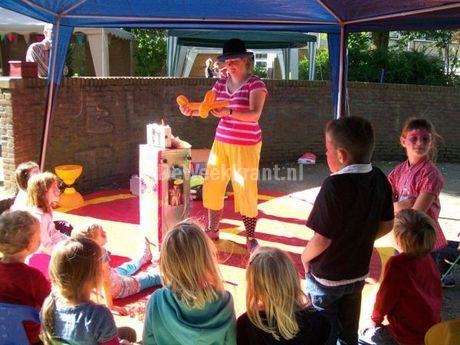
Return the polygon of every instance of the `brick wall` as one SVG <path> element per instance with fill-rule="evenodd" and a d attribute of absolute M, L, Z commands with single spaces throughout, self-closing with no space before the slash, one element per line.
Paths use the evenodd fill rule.
<path fill-rule="evenodd" d="M 201 99 L 206 91 L 212 86 L 213 81 L 202 78 L 176 79 L 156 78 L 66 78 L 60 89 L 47 152 L 47 170 L 59 164 L 82 164 L 85 170 L 77 183 L 77 189 L 87 191 L 116 182 L 126 184 L 130 176 L 138 171 L 138 145 L 146 142 L 145 125 L 151 122 L 160 122 L 163 118 L 173 129 L 173 133 L 188 141 L 196 148 L 210 147 L 217 122 L 215 118 L 200 119 L 184 117 L 179 112 L 174 99 L 180 94 L 184 94 L 193 101 Z M 397 143 L 402 124 L 408 116 L 423 116 L 433 121 L 440 134 L 445 138 L 440 150 L 440 161 L 460 162 L 459 118 L 460 100 L 460 89 L 439 87 L 379 84 L 349 83 L 350 113 L 368 118 L 376 128 L 377 141 L 375 159 L 402 160 L 405 154 Z M 331 112 L 330 82 L 316 81 L 298 81 L 266 80 L 270 94 L 260 121 L 264 138 L 262 156 L 264 162 L 295 160 L 304 152 L 311 151 L 324 158 L 323 130 Z M 45 81 L 37 78 L 0 81 L 0 117 L 2 154 L 4 158 L 5 189 L 11 193 L 15 190 L 14 171 L 16 165 L 24 161 L 39 159 L 39 147 L 43 123 L 45 96 Z"/>

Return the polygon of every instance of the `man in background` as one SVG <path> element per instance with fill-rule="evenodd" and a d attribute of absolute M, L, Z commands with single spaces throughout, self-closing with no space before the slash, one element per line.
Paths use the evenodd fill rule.
<path fill-rule="evenodd" d="M 44 37 L 42 41 L 31 44 L 28 48 L 26 55 L 26 62 L 36 62 L 38 66 L 38 77 L 48 78 L 48 73 L 49 57 L 52 40 L 52 36 L 53 24 L 45 24 L 43 31 Z"/>

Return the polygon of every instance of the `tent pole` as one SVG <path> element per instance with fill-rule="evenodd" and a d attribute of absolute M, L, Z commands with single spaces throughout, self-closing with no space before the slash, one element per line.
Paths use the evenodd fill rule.
<path fill-rule="evenodd" d="M 59 29 L 60 23 L 58 20 L 53 31 L 53 43 L 55 48 L 49 62 L 48 82 L 47 103 L 45 115 L 45 121 L 43 131 L 41 144 L 40 161 L 40 168 L 43 172 L 45 168 L 46 153 L 51 121 L 53 113 L 54 105 L 54 97 L 56 65 L 57 46 L 59 41 Z"/>
<path fill-rule="evenodd" d="M 58 19 L 53 30 L 53 34 L 50 58 L 48 64 L 48 78 L 47 83 L 48 89 L 46 101 L 46 106 L 43 130 L 42 135 L 40 155 L 40 166 L 43 171 L 45 168 L 46 156 L 48 140 L 50 135 L 51 127 L 55 111 L 55 105 L 65 63 L 65 54 L 69 45 L 73 29 L 73 27 L 61 25 Z"/>
<path fill-rule="evenodd" d="M 344 106 L 343 102 L 344 96 L 343 98 L 344 86 L 344 57 L 345 33 L 345 29 L 343 25 L 341 25 L 340 34 L 340 41 L 339 64 L 339 69 L 338 92 L 338 96 L 337 94 L 338 99 L 337 104 L 337 116 L 335 117 L 339 118 L 343 116 Z"/>
<path fill-rule="evenodd" d="M 40 162 L 40 171 L 44 171 L 45 166 L 46 154 L 47 145 L 49 134 L 50 125 L 52 114 L 54 99 L 53 95 L 54 93 L 54 83 L 50 83 L 48 86 L 47 99 L 47 105 L 45 115 L 45 121 L 43 129 L 42 139 L 41 143 Z"/>

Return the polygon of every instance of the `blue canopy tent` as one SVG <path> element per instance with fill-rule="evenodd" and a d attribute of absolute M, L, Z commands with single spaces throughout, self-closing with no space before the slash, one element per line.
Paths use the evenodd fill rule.
<path fill-rule="evenodd" d="M 283 58 L 281 63 L 286 75 L 289 69 L 290 59 L 290 48 L 300 48 L 309 45 L 310 54 L 312 50 L 312 43 L 316 42 L 316 36 L 295 32 L 270 31 L 228 30 L 173 29 L 168 31 L 167 50 L 168 48 L 168 59 L 167 63 L 168 71 L 168 76 L 175 76 L 181 59 L 185 61 L 185 47 L 196 47 L 217 48 L 221 49 L 227 40 L 236 37 L 242 39 L 245 43 L 246 48 L 251 49 L 281 49 Z M 315 58 L 310 59 L 310 70 L 314 69 Z"/>
<path fill-rule="evenodd" d="M 66 53 L 74 27 L 146 27 L 190 29 L 274 30 L 279 31 L 318 32 L 328 33 L 332 79 L 333 113 L 336 118 L 344 114 L 346 75 L 346 50 L 348 33 L 364 31 L 413 30 L 460 28 L 460 1 L 448 0 L 257 0 L 226 0 L 214 1 L 208 0 L 194 1 L 172 0 L 167 1 L 151 0 L 0 0 L 0 6 L 55 25 L 49 67 L 49 86 L 40 162 L 41 167 L 44 167 L 49 128 L 55 99 L 60 82 Z"/>

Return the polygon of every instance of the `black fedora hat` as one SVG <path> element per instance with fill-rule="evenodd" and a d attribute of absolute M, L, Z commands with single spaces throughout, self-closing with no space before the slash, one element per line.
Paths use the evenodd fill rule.
<path fill-rule="evenodd" d="M 245 57 L 249 57 L 253 58 L 253 53 L 249 52 L 247 52 L 246 47 L 243 41 L 239 39 L 235 38 L 233 38 L 228 40 L 224 43 L 223 50 L 223 54 L 218 56 L 217 59 L 220 62 L 225 62 L 225 60 L 229 59 Z"/>

